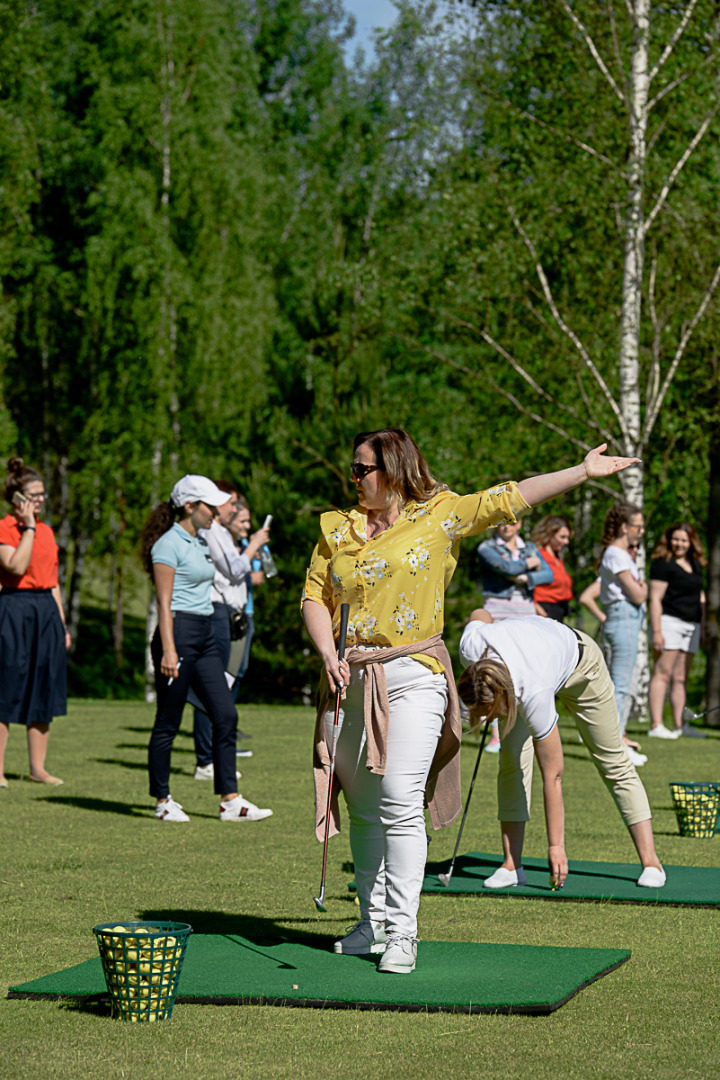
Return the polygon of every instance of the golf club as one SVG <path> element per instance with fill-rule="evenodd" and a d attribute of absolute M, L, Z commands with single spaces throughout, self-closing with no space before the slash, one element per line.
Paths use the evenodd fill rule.
<path fill-rule="evenodd" d="M 486 723 L 483 730 L 477 758 L 473 774 L 459 831 L 450 867 L 448 873 L 439 875 L 439 881 L 444 887 L 448 887 L 452 876 L 457 855 L 465 822 L 481 758 L 487 735 L 488 729 L 490 725 Z"/>
<path fill-rule="evenodd" d="M 321 884 L 319 894 L 314 900 L 317 910 L 321 912 L 327 912 L 324 906 L 325 884 L 332 792 L 333 786 L 338 722 L 342 690 L 343 688 L 341 684 L 336 687 L 336 696 L 330 769 L 326 810 L 322 869 Z M 341 605 L 341 613 L 339 633 L 338 656 L 339 662 L 344 658 L 349 612 L 349 605 L 345 603 Z"/>
<path fill-rule="evenodd" d="M 719 710 L 720 706 L 714 706 L 696 715 L 689 706 L 684 706 L 682 717 L 685 723 L 690 723 L 703 717 L 709 713 Z"/>

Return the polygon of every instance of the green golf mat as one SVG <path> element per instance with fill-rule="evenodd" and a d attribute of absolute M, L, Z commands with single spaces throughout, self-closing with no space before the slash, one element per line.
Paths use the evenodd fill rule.
<path fill-rule="evenodd" d="M 258 945 L 239 935 L 195 934 L 190 939 L 175 1003 L 250 1004 L 377 1009 L 538 1014 L 552 1013 L 584 987 L 623 964 L 630 956 L 630 950 L 421 941 L 418 950 L 418 968 L 409 975 L 380 974 L 376 967 L 379 957 L 344 956 L 303 944 Z M 96 999 L 107 994 L 99 956 L 59 972 L 10 988 L 9 998 L 65 998 Z"/>
<path fill-rule="evenodd" d="M 502 856 L 472 851 L 457 858 L 449 887 L 440 884 L 438 874 L 448 872 L 450 861 L 427 864 L 423 893 L 481 893 L 485 895 L 515 896 L 554 900 L 603 901 L 720 907 L 720 869 L 704 867 L 664 866 L 668 881 L 662 889 L 653 889 L 637 886 L 640 864 L 623 864 L 570 860 L 568 877 L 563 888 L 554 890 L 550 887 L 547 861 L 529 857 L 523 860 L 528 885 L 487 890 L 482 883 L 502 864 Z"/>

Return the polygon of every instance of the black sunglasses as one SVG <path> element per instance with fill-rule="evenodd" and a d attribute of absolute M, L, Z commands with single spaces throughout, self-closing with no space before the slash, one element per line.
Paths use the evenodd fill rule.
<path fill-rule="evenodd" d="M 350 474 L 352 478 L 361 480 L 374 471 L 381 469 L 380 465 L 369 465 L 357 462 L 353 462 L 350 466 Z"/>

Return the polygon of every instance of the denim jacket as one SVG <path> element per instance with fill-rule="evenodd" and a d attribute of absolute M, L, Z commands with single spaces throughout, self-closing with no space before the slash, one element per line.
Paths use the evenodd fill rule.
<path fill-rule="evenodd" d="M 532 542 L 525 542 L 523 547 L 516 552 L 516 558 L 512 558 L 510 550 L 504 542 L 496 536 L 482 542 L 477 549 L 477 555 L 480 563 L 484 596 L 506 599 L 511 597 L 515 584 L 511 579 L 520 574 L 527 574 L 527 586 L 517 586 L 526 590 L 531 597 L 536 585 L 552 583 L 553 577 L 552 571 Z M 532 556 L 539 557 L 541 565 L 539 569 L 528 571 L 526 567 L 526 559 Z"/>

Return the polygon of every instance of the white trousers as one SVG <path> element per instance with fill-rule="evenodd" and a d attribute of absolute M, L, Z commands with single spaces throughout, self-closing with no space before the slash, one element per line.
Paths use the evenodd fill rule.
<path fill-rule="evenodd" d="M 427 853 L 423 793 L 442 727 L 447 701 L 446 676 L 433 674 L 423 663 L 405 656 L 384 663 L 390 708 L 385 776 L 378 776 L 368 772 L 363 699 L 365 667 L 352 666 L 350 685 L 340 711 L 335 768 L 349 813 L 351 847 L 354 863 L 361 917 L 384 923 L 387 931 L 417 937 L 417 915 Z M 326 737 L 331 747 L 334 711 L 325 714 Z"/>

